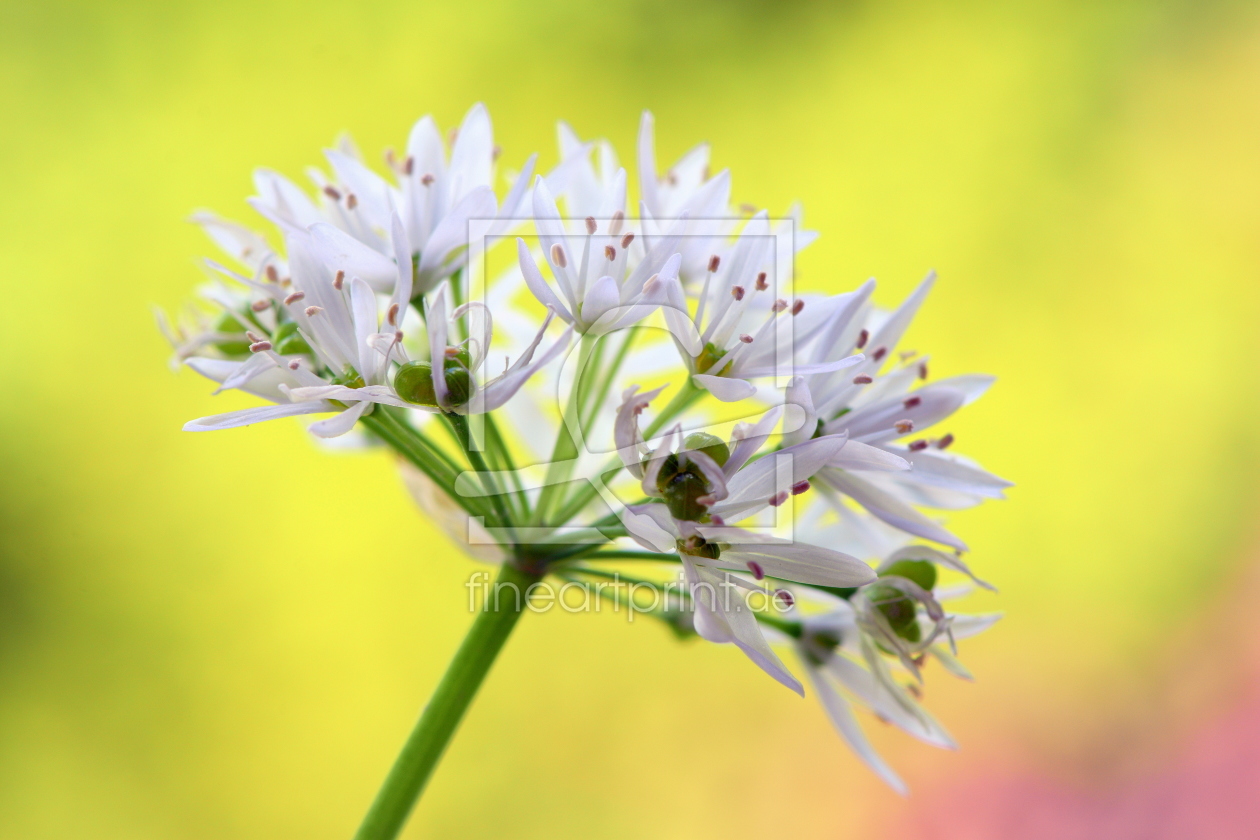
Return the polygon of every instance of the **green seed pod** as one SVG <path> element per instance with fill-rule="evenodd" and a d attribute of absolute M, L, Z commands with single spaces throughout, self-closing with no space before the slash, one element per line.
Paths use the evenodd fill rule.
<path fill-rule="evenodd" d="M 664 460 L 658 472 L 656 483 L 657 491 L 663 494 L 670 481 L 678 475 L 680 467 L 678 455 L 670 453 Z M 645 470 L 650 462 L 650 457 L 643 460 L 643 466 Z"/>
<path fill-rule="evenodd" d="M 432 367 L 429 362 L 413 361 L 401 366 L 395 375 L 394 389 L 402 399 L 415 404 L 431 407 L 439 407 L 432 379 Z M 445 381 L 448 391 L 447 402 L 452 407 L 458 407 L 467 404 L 471 398 L 472 388 L 472 380 L 468 371 L 454 363 L 448 363 L 444 369 Z"/>
<path fill-rule="evenodd" d="M 230 312 L 224 312 L 215 323 L 213 332 L 228 334 L 238 334 L 243 337 L 239 340 L 226 340 L 218 342 L 213 345 L 224 355 L 230 357 L 248 356 L 250 352 L 250 341 L 244 337 L 245 329 L 237 319 Z"/>
<path fill-rule="evenodd" d="M 677 550 L 683 554 L 713 560 L 719 559 L 721 554 L 720 546 L 716 543 L 710 543 L 697 536 L 693 536 L 676 542 Z"/>
<path fill-rule="evenodd" d="M 431 407 L 437 407 L 437 401 L 432 379 L 432 367 L 427 361 L 413 361 L 401 365 L 394 378 L 394 389 L 401 399 L 411 403 Z"/>
<path fill-rule="evenodd" d="M 934 588 L 937 578 L 937 570 L 935 564 L 925 560 L 907 560 L 897 561 L 881 572 L 879 576 L 899 576 L 912 581 L 926 591 L 930 591 Z"/>
<path fill-rule="evenodd" d="M 865 593 L 867 597 L 885 617 L 896 634 L 907 641 L 915 643 L 920 640 L 921 634 L 917 619 L 916 602 L 894 587 L 879 583 L 867 586 Z"/>
<path fill-rule="evenodd" d="M 280 355 L 305 354 L 312 354 L 312 350 L 306 341 L 298 331 L 297 323 L 291 321 L 280 325 L 272 336 L 273 349 Z"/>
<path fill-rule="evenodd" d="M 720 467 L 726 464 L 730 456 L 730 452 L 726 443 L 714 435 L 702 432 L 694 432 L 685 438 L 683 446 L 685 450 L 702 452 L 714 460 Z"/>
<path fill-rule="evenodd" d="M 707 515 L 707 508 L 696 500 L 710 492 L 707 483 L 703 478 L 690 472 L 680 472 L 673 476 L 664 486 L 662 492 L 664 501 L 673 517 L 678 520 L 689 521 L 699 521 Z"/>
<path fill-rule="evenodd" d="M 695 362 L 697 372 L 703 374 L 721 376 L 728 372 L 733 365 L 733 361 L 726 364 L 722 370 L 710 369 L 720 361 L 725 354 L 723 350 L 710 341 L 704 347 Z"/>

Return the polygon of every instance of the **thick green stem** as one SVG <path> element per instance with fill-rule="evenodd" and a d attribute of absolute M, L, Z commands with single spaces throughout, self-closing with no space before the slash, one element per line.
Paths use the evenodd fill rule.
<path fill-rule="evenodd" d="M 477 691 L 525 607 L 528 587 L 539 580 L 542 575 L 530 574 L 505 563 L 473 624 L 390 771 L 355 836 L 355 840 L 390 840 L 397 837 Z"/>
<path fill-rule="evenodd" d="M 513 541 L 515 541 L 512 517 L 507 507 L 505 495 L 500 490 L 492 472 L 479 449 L 473 446 L 467 417 L 456 414 L 446 414 L 442 417 L 447 421 L 464 449 L 474 470 L 478 473 L 479 480 L 493 507 L 499 526 L 508 528 Z"/>

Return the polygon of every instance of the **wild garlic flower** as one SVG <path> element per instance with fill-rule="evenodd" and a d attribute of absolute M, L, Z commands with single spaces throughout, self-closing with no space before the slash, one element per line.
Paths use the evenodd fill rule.
<path fill-rule="evenodd" d="M 1010 483 L 947 451 L 955 439 L 952 434 L 924 437 L 925 433 L 983 394 L 993 382 L 993 377 L 978 375 L 957 376 L 927 384 L 930 360 L 911 351 L 898 353 L 898 344 L 936 279 L 932 274 L 887 318 L 873 312 L 869 304 L 874 282 L 844 297 L 811 345 L 800 354 L 809 364 L 796 367 L 797 376 L 787 390 L 787 400 L 805 410 L 806 421 L 792 437 L 799 440 L 814 434 L 847 434 L 867 457 L 866 463 L 824 471 L 819 478 L 832 501 L 841 493 L 881 520 L 909 534 L 966 551 L 964 542 L 916 508 L 959 509 L 1002 495 Z M 856 350 L 864 353 L 858 364 L 843 370 L 819 370 L 831 360 L 847 358 Z M 900 365 L 885 370 L 895 358 Z"/>
<path fill-rule="evenodd" d="M 979 634 L 997 622 L 1001 614 L 963 615 L 946 613 L 940 602 L 967 593 L 969 586 L 943 588 L 937 584 L 937 567 L 942 566 L 970 573 L 952 556 L 924 546 L 907 546 L 890 555 L 877 569 L 878 579 L 843 597 L 826 597 L 826 611 L 805 615 L 792 642 L 812 685 L 837 731 L 863 761 L 897 792 L 906 795 L 906 785 L 872 747 L 851 710 L 855 705 L 930 745 L 955 750 L 954 738 L 922 707 L 922 668 L 928 656 L 936 660 L 952 675 L 971 681 L 971 673 L 957 660 L 954 649 L 955 641 Z"/>
<path fill-rule="evenodd" d="M 865 358 L 860 354 L 823 361 L 807 361 L 801 352 L 829 325 L 833 311 L 843 302 L 843 297 L 786 300 L 776 296 L 774 239 L 768 217 L 762 211 L 747 222 L 726 261 L 715 255 L 710 259 L 694 312 L 690 308 L 681 285 L 669 284 L 669 299 L 664 309 L 665 320 L 691 375 L 691 381 L 724 402 L 737 402 L 755 395 L 757 387 L 749 380 L 780 375 L 829 373 L 859 364 Z"/>
<path fill-rule="evenodd" d="M 316 169 L 307 170 L 318 191 L 313 198 L 278 173 L 262 168 L 255 172 L 256 195 L 249 204 L 288 234 L 309 234 L 322 259 L 332 268 L 360 278 L 379 291 L 388 292 L 396 274 L 391 218 L 396 213 L 401 216 L 415 272 L 413 293 L 423 294 L 466 265 L 469 259 L 468 222 L 473 219 L 493 219 L 489 234 L 503 233 L 517 215 L 527 195 L 537 156 L 530 157 L 499 206 L 493 187 L 494 164 L 498 155 L 489 114 L 479 103 L 468 112 L 455 135 L 449 152 L 433 119 L 426 116 L 413 125 L 403 157 L 386 154 L 393 182 L 371 170 L 348 140 L 325 152 L 332 175 Z"/>

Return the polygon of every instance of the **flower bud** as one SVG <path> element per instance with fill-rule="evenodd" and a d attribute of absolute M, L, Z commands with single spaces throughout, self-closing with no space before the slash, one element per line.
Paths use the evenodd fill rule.
<path fill-rule="evenodd" d="M 306 341 L 298 331 L 298 325 L 291 321 L 280 325 L 272 336 L 273 349 L 280 355 L 305 354 L 312 354 L 312 350 Z"/>
<path fill-rule="evenodd" d="M 685 438 L 683 446 L 685 450 L 702 452 L 714 460 L 720 467 L 726 464 L 730 456 L 729 448 L 726 443 L 714 435 L 702 432 L 695 432 Z"/>
<path fill-rule="evenodd" d="M 427 361 L 414 361 L 401 365 L 394 378 L 394 389 L 400 398 L 410 403 L 432 407 L 439 407 L 432 379 L 432 365 Z M 458 407 L 467 404 L 471 397 L 472 387 L 471 377 L 468 371 L 453 361 L 448 361 L 444 367 L 445 384 L 448 390 L 447 402 L 450 407 Z"/>

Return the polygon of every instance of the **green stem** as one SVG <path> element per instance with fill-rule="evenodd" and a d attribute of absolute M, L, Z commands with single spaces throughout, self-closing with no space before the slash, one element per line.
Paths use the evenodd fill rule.
<path fill-rule="evenodd" d="M 355 840 L 390 840 L 397 837 L 472 700 L 525 607 L 525 591 L 542 576 L 525 572 L 505 563 L 482 610 L 478 612 L 472 626 L 392 767 L 355 836 Z M 501 586 L 505 588 L 501 602 L 496 597 Z"/>
<path fill-rule="evenodd" d="M 499 525 L 509 529 L 509 535 L 513 535 L 512 517 L 507 507 L 505 497 L 500 490 L 492 472 L 481 452 L 472 445 L 468 421 L 465 416 L 451 413 L 442 415 L 448 422 L 456 437 L 461 443 L 472 467 L 478 474 L 479 479 L 494 509 Z"/>
<path fill-rule="evenodd" d="M 378 410 L 359 420 L 398 453 L 419 469 L 469 514 L 479 516 L 484 515 L 484 511 L 471 499 L 454 493 L 455 473 L 439 458 L 430 452 L 415 432 L 404 427 L 386 412 Z"/>
<path fill-rule="evenodd" d="M 574 382 L 561 419 L 561 424 L 544 482 L 534 514 L 534 525 L 539 526 L 548 524 L 547 515 L 558 494 L 563 492 L 571 462 L 576 458 L 582 433 L 580 425 L 581 419 L 580 386 L 587 364 L 596 345 L 596 336 L 584 335 L 579 344 Z"/>

